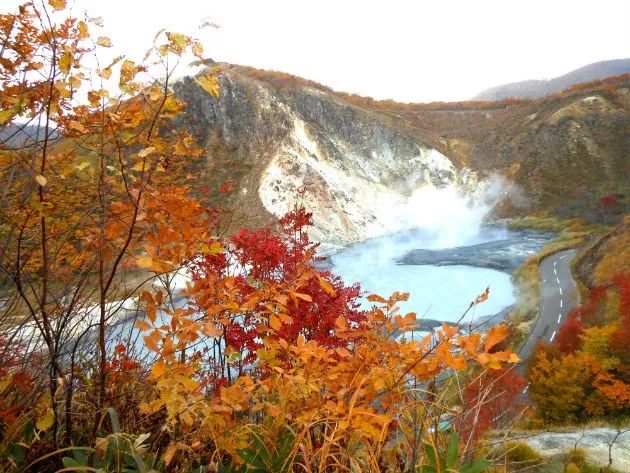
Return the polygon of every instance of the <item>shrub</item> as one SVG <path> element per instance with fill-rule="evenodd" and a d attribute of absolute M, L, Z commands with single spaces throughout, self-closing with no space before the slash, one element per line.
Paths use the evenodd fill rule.
<path fill-rule="evenodd" d="M 528 444 L 522 441 L 508 441 L 502 448 L 502 456 L 505 457 L 510 464 L 518 464 L 523 468 L 542 462 L 543 458 L 541 454 Z"/>

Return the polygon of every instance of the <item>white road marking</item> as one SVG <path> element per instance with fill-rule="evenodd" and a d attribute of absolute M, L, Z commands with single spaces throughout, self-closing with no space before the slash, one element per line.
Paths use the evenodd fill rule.
<path fill-rule="evenodd" d="M 562 259 L 566 257 L 567 255 L 566 254 L 560 257 L 558 258 L 561 259 Z"/>
<path fill-rule="evenodd" d="M 559 288 L 560 295 L 563 295 L 562 288 Z"/>
<path fill-rule="evenodd" d="M 557 261 L 554 261 L 553 265 L 556 266 L 557 265 Z"/>
<path fill-rule="evenodd" d="M 560 323 L 562 314 L 559 314 L 557 323 L 559 324 Z"/>
<path fill-rule="evenodd" d="M 560 284 L 559 278 L 557 277 L 556 276 L 557 283 Z"/>
<path fill-rule="evenodd" d="M 554 274 L 558 275 L 557 274 L 557 271 L 555 267 L 554 269 Z"/>
<path fill-rule="evenodd" d="M 554 331 L 551 336 L 550 338 L 550 342 L 552 342 L 554 340 L 556 333 L 556 331 Z"/>
<path fill-rule="evenodd" d="M 560 299 L 560 306 L 562 309 L 563 305 L 563 299 Z"/>

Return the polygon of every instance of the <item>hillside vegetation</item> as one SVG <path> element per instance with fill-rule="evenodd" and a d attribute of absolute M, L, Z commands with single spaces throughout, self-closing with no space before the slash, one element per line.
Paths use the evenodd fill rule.
<path fill-rule="evenodd" d="M 585 84 L 544 99 L 446 104 L 400 104 L 348 95 L 290 75 L 225 64 L 212 64 L 194 77 L 174 81 L 173 65 L 190 53 L 203 63 L 203 47 L 193 36 L 161 31 L 142 62 L 118 55 L 110 65 L 91 60 L 112 42 L 91 32 L 100 19 L 74 19 L 64 0 L 49 0 L 0 17 L 0 141 L 0 265 L 0 470 L 11 472 L 86 471 L 111 472 L 408 472 L 507 473 L 531 466 L 545 472 L 536 453 L 508 439 L 515 422 L 538 426 L 598 419 L 623 423 L 630 405 L 630 276 L 615 271 L 626 268 L 628 233 L 628 76 Z M 421 337 L 407 337 L 416 327 L 416 314 L 398 311 L 410 294 L 368 295 L 369 309 L 360 304 L 361 289 L 318 267 L 318 252 L 393 231 L 384 215 L 419 188 L 451 188 L 471 196 L 502 174 L 507 195 L 493 216 L 534 216 L 531 220 L 555 228 L 561 216 L 573 227 L 552 249 L 591 242 L 585 228 L 617 227 L 591 244 L 577 264 L 584 283 L 583 305 L 563 326 L 554 345 L 540 347 L 529 371 L 535 414 L 525 417 L 524 380 L 512 367 L 520 360 L 510 349 L 510 329 L 500 323 L 481 333 L 446 324 Z M 24 123 L 37 126 L 37 141 L 20 147 L 9 137 Z M 584 473 L 592 470 L 574 454 L 563 466 Z M 471 301 L 462 318 L 489 298 L 489 288 Z M 101 86 L 113 78 L 113 91 Z"/>
<path fill-rule="evenodd" d="M 446 324 L 419 340 L 393 337 L 416 328 L 416 314 L 400 314 L 398 306 L 409 294 L 370 295 L 371 307 L 363 311 L 358 302 L 360 287 L 347 285 L 332 273 L 314 268 L 316 244 L 307 237 L 313 215 L 296 205 L 271 225 L 237 229 L 226 236 L 224 221 L 233 217 L 194 172 L 204 171 L 206 137 L 180 119 L 194 105 L 173 92 L 171 66 L 188 52 L 200 57 L 204 48 L 195 38 L 176 32 L 160 32 L 143 62 L 120 57 L 107 66 L 87 59 L 112 45 L 107 36 L 91 37 L 92 20 L 73 19 L 62 0 L 24 4 L 17 14 L 0 15 L 0 131 L 21 121 L 40 122 L 38 143 L 17 149 L 0 148 L 0 211 L 2 303 L 0 313 L 0 470 L 10 472 L 88 471 L 107 472 L 174 472 L 445 471 L 477 473 L 502 464 L 503 453 L 486 455 L 479 449 L 491 441 L 485 432 L 495 424 L 494 413 L 513 400 L 521 383 L 509 369 L 519 358 L 505 347 L 507 328 L 498 324 L 485 333 L 466 333 Z M 375 120 L 365 138 L 385 137 L 386 144 L 427 157 L 427 148 Z M 217 102 L 224 82 L 212 69 L 193 79 L 198 92 Z M 253 138 L 283 131 L 281 121 L 255 134 L 246 118 L 233 125 Z M 426 169 L 427 179 L 453 179 L 449 168 Z M 406 164 L 393 160 L 381 170 L 384 181 Z M 101 81 L 115 77 L 117 94 L 101 88 Z M 469 310 L 488 299 L 487 291 L 471 302 Z M 232 183 L 222 182 L 216 191 L 229 195 Z M 366 141 L 351 136 L 358 150 Z M 157 75 L 150 70 L 157 64 L 165 68 Z M 509 391 L 500 381 L 510 379 Z M 146 280 L 134 280 L 139 271 Z"/>
<path fill-rule="evenodd" d="M 349 127 L 357 127 L 355 137 L 367 132 L 376 122 L 399 135 L 433 148 L 451 160 L 458 169 L 471 169 L 482 179 L 502 175 L 509 183 L 504 186 L 508 197 L 495 210 L 495 216 L 519 216 L 536 214 L 569 218 L 579 217 L 589 223 L 615 224 L 630 207 L 629 161 L 630 133 L 630 75 L 620 76 L 577 85 L 560 93 L 537 100 L 508 100 L 504 101 L 421 104 L 402 104 L 391 101 L 381 101 L 337 92 L 313 82 L 283 73 L 222 64 L 218 75 L 228 77 L 231 84 L 255 84 L 289 107 L 298 107 L 305 94 L 316 94 L 319 107 L 327 107 L 329 115 L 334 110 L 344 110 L 343 122 L 334 120 L 324 125 L 323 132 L 336 133 Z M 209 129 L 218 132 L 212 142 L 216 153 L 234 152 L 248 142 L 245 130 L 234 129 L 234 122 L 222 120 L 216 113 Z M 269 123 L 264 140 L 260 140 L 253 153 L 263 156 L 274 152 L 281 140 L 284 125 Z M 250 94 L 244 103 L 218 97 L 218 108 L 239 106 L 242 111 L 257 117 L 256 107 L 264 107 L 260 96 Z M 250 162 L 250 169 L 242 178 L 250 190 L 251 176 L 261 175 L 268 161 L 263 158 L 251 162 L 251 148 L 249 161 L 238 159 L 233 163 L 226 163 L 229 170 L 243 162 Z M 307 178 L 296 169 L 298 177 L 306 182 Z M 241 186 L 237 177 L 234 190 Z M 316 114 L 308 120 L 321 120 Z"/>

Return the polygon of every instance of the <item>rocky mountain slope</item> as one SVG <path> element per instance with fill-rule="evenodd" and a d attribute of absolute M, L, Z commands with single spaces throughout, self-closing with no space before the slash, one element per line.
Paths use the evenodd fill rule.
<path fill-rule="evenodd" d="M 312 237 L 323 243 L 326 250 L 394 231 L 393 220 L 400 226 L 416 224 L 403 217 L 435 202 L 413 199 L 419 189 L 445 189 L 480 200 L 491 183 L 501 182 L 505 198 L 493 215 L 510 216 L 549 211 L 567 217 L 578 215 L 600 221 L 605 215 L 599 204 L 603 196 L 613 193 L 615 213 L 627 212 L 630 192 L 630 76 L 621 77 L 612 82 L 588 84 L 544 99 L 500 102 L 476 102 L 453 104 L 402 104 L 339 93 L 318 84 L 286 74 L 224 64 L 214 67 L 219 83 L 219 95 L 215 97 L 190 76 L 177 83 L 176 93 L 188 103 L 180 124 L 192 130 L 208 151 L 206 160 L 194 170 L 200 183 L 214 190 L 229 182 L 227 201 L 235 210 L 235 223 L 253 225 L 270 222 L 300 202 L 314 213 L 315 228 Z"/>
<path fill-rule="evenodd" d="M 536 100 L 509 102 L 465 103 L 450 109 L 435 110 L 419 105 L 387 105 L 382 111 L 397 119 L 405 120 L 416 135 L 462 166 L 475 170 L 481 177 L 495 171 L 520 187 L 520 193 L 513 193 L 513 199 L 503 205 L 500 213 L 505 216 L 518 215 L 540 212 L 549 212 L 561 217 L 581 217 L 591 222 L 611 224 L 619 220 L 619 216 L 630 209 L 630 76 L 621 76 L 613 82 L 586 84 L 563 93 Z M 602 205 L 603 197 L 613 205 Z"/>
<path fill-rule="evenodd" d="M 575 274 L 586 288 L 592 288 L 597 285 L 607 285 L 611 277 L 621 273 L 630 273 L 630 215 L 619 224 L 590 244 L 577 258 L 575 266 Z"/>
<path fill-rule="evenodd" d="M 608 77 L 630 73 L 630 58 L 597 62 L 579 68 L 561 76 L 546 80 L 529 80 L 496 86 L 483 91 L 473 98 L 476 100 L 501 100 L 509 97 L 522 98 L 539 98 L 551 94 L 559 92 L 570 87 L 575 84 L 588 82 Z"/>
<path fill-rule="evenodd" d="M 396 229 L 387 224 L 386 214 L 406 205 L 416 190 L 423 187 L 456 188 L 464 192 L 474 192 L 477 187 L 474 175 L 461 167 L 457 167 L 444 155 L 415 136 L 394 125 L 382 115 L 350 103 L 323 88 L 303 83 L 280 88 L 251 74 L 251 70 L 222 64 L 218 78 L 220 91 L 218 98 L 209 93 L 193 78 L 187 78 L 178 84 L 176 93 L 188 103 L 183 121 L 208 148 L 207 172 L 202 180 L 216 187 L 225 181 L 234 184 L 229 199 L 250 226 L 282 215 L 299 203 L 314 213 L 313 239 L 322 242 L 324 251 L 330 251 L 350 243 L 381 235 Z"/>

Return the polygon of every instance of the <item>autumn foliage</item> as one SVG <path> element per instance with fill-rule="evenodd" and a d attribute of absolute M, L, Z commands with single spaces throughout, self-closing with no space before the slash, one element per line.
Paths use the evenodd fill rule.
<path fill-rule="evenodd" d="M 618 417 L 630 414 L 630 342 L 629 332 L 630 322 L 630 278 L 626 273 L 612 276 L 608 284 L 594 287 L 583 305 L 572 311 L 561 327 L 553 345 L 540 345 L 533 356 L 528 375 L 531 382 L 530 395 L 536 406 L 540 417 L 549 423 L 577 422 L 599 417 Z"/>
<path fill-rule="evenodd" d="M 466 415 L 461 418 L 459 428 L 462 433 L 473 438 L 491 429 L 498 429 L 508 426 L 523 413 L 525 406 L 520 396 L 527 382 L 513 369 L 502 369 L 489 371 L 475 371 L 470 377 L 463 392 Z"/>
<path fill-rule="evenodd" d="M 111 63 L 88 66 L 112 41 L 91 31 L 101 20 L 68 18 L 64 0 L 20 6 L 19 14 L 0 14 L 0 129 L 35 124 L 39 133 L 22 149 L 0 148 L 1 233 L 4 241 L 0 254 L 2 301 L 0 359 L 0 461 L 3 471 L 193 471 L 413 471 L 432 462 L 448 448 L 448 465 L 475 460 L 473 446 L 504 399 L 494 391 L 486 407 L 475 384 L 463 397 L 452 394 L 473 369 L 479 380 L 510 380 L 510 394 L 518 384 L 504 369 L 519 359 L 503 347 L 508 330 L 501 325 L 485 333 L 465 333 L 447 324 L 415 341 L 395 337 L 416 328 L 416 314 L 400 314 L 397 305 L 409 295 L 369 296 L 370 310 L 359 308 L 360 289 L 317 267 L 316 245 L 307 238 L 311 215 L 298 207 L 269 227 L 224 232 L 221 212 L 193 194 L 189 166 L 204 153 L 191 135 L 172 122 L 184 105 L 173 93 L 171 65 L 187 54 L 202 58 L 202 47 L 193 37 L 162 31 L 142 62 L 118 56 Z M 220 93 L 212 70 L 205 70 L 194 82 L 213 98 Z M 469 410 L 483 410 L 483 424 L 478 427 Z M 598 378 L 598 384 L 611 386 L 609 378 Z M 450 431 L 462 424 L 462 437 Z M 484 303 L 488 291 L 471 304 Z M 439 427 L 448 413 L 448 426 Z"/>

